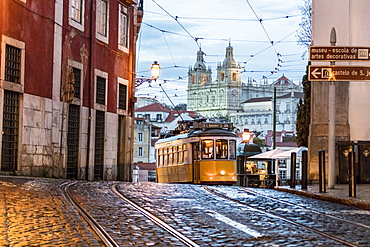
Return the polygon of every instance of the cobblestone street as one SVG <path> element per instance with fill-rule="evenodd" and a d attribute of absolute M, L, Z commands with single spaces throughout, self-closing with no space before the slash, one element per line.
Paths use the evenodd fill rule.
<path fill-rule="evenodd" d="M 221 198 L 208 192 L 200 185 L 191 185 L 144 183 L 98 182 L 81 182 L 71 185 L 71 191 L 78 200 L 121 246 L 183 246 L 182 243 L 138 212 L 111 191 L 110 186 L 116 184 L 119 191 L 127 198 L 149 211 L 200 246 L 355 246 L 370 246 L 370 211 L 339 204 L 312 199 L 274 190 L 238 187 L 234 186 L 210 186 L 209 189 L 227 197 Z M 72 182 L 65 180 L 42 179 L 0 176 L 0 246 L 104 246 L 99 238 L 66 199 L 62 188 L 64 184 Z M 344 241 L 342 243 L 330 237 L 331 233 Z"/>
<path fill-rule="evenodd" d="M 70 205 L 66 203 L 62 192 L 59 186 L 64 181 L 60 180 L 25 178 L 8 178 L 0 177 L 0 246 L 101 246 L 94 234 Z"/>

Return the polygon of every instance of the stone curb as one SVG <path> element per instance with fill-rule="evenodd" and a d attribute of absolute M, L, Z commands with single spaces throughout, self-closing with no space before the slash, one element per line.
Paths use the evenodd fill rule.
<path fill-rule="evenodd" d="M 370 204 L 362 202 L 359 202 L 348 199 L 339 198 L 322 194 L 311 193 L 307 191 L 297 190 L 285 188 L 277 187 L 273 189 L 284 192 L 298 195 L 303 196 L 310 198 L 326 201 L 351 206 L 353 206 L 361 209 L 370 210 Z"/>

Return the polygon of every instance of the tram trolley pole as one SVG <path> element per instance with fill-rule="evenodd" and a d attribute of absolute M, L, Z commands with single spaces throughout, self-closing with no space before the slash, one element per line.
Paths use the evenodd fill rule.
<path fill-rule="evenodd" d="M 296 154 L 297 153 L 293 152 L 291 154 L 291 165 L 290 174 L 291 172 L 290 177 L 291 175 L 290 184 L 290 188 L 295 188 L 296 180 Z"/>
<path fill-rule="evenodd" d="M 303 151 L 302 152 L 302 186 L 301 188 L 305 190 L 307 190 L 308 176 L 308 152 L 309 151 L 305 150 Z"/>
<path fill-rule="evenodd" d="M 325 175 L 325 151 L 323 150 L 319 150 L 319 184 L 319 193 L 326 192 Z"/>
<path fill-rule="evenodd" d="M 348 158 L 349 176 L 349 197 L 356 197 L 356 184 L 355 167 L 355 153 L 356 152 L 352 151 L 348 153 L 349 160 Z"/>

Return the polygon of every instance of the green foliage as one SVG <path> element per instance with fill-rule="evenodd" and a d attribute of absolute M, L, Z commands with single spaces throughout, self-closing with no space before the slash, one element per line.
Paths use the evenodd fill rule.
<path fill-rule="evenodd" d="M 310 119 L 311 111 L 310 113 L 311 100 L 310 95 L 311 97 L 311 83 L 308 79 L 308 65 L 307 67 L 306 74 L 304 75 L 302 79 L 304 94 L 304 100 L 300 99 L 298 106 L 297 116 L 296 129 L 297 135 L 296 142 L 298 146 L 303 146 L 308 147 L 309 127 L 310 123 Z"/>
<path fill-rule="evenodd" d="M 177 105 L 176 104 L 175 109 L 177 109 L 179 111 L 186 111 L 187 109 L 187 104 L 183 103 L 181 103 Z"/>
<path fill-rule="evenodd" d="M 254 137 L 253 139 L 253 143 L 261 147 L 264 147 L 265 145 L 264 140 L 261 139 L 257 137 Z"/>

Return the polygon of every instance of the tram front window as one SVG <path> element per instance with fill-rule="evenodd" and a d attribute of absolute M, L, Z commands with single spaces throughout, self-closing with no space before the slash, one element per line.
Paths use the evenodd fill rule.
<path fill-rule="evenodd" d="M 201 144 L 202 148 L 201 152 L 202 156 L 202 159 L 213 159 L 214 155 L 213 154 L 214 150 L 213 149 L 214 145 L 214 141 L 212 140 L 203 140 Z"/>
<path fill-rule="evenodd" d="M 228 157 L 228 141 L 226 140 L 217 140 L 216 143 L 216 159 L 227 159 Z"/>
<path fill-rule="evenodd" d="M 236 157 L 236 141 L 234 140 L 230 140 L 229 145 L 229 153 L 230 159 L 235 159 Z"/>

